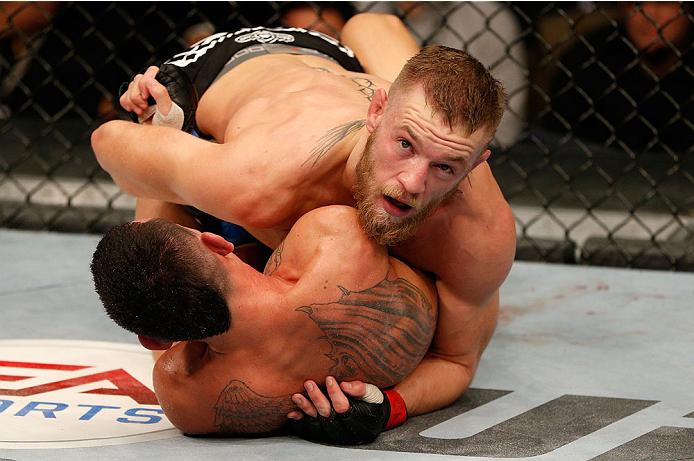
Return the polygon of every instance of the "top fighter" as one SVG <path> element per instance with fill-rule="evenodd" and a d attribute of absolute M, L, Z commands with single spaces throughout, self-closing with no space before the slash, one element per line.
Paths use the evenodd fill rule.
<path fill-rule="evenodd" d="M 353 17 L 343 29 L 342 41 L 354 51 L 368 73 L 361 72 L 349 49 L 310 32 L 293 29 L 250 30 L 211 36 L 163 65 L 160 74 L 175 75 L 166 88 L 155 80 L 156 67 L 135 78 L 120 103 L 139 114 L 148 106 L 147 97 L 153 95 L 162 116 L 173 114 L 167 88 L 183 108 L 186 126 L 193 120 L 198 134 L 212 136 L 214 143 L 170 128 L 118 121 L 107 122 L 93 133 L 92 144 L 99 161 L 126 193 L 155 200 L 138 203 L 138 217 L 163 216 L 181 221 L 164 202 L 191 205 L 218 218 L 242 225 L 269 247 L 275 248 L 290 227 L 306 212 L 324 205 L 339 204 L 357 206 L 362 228 L 381 243 L 389 243 L 393 255 L 435 277 L 440 317 L 430 350 L 417 368 L 395 388 L 405 401 L 410 416 L 430 411 L 453 402 L 468 388 L 482 354 L 496 327 L 499 303 L 498 289 L 510 270 L 515 252 L 514 218 L 485 161 L 491 152 L 487 149 L 502 116 L 506 99 L 504 89 L 476 59 L 461 51 L 443 47 L 427 47 L 409 60 L 392 84 L 388 82 L 417 47 L 402 24 L 395 17 L 366 14 Z M 190 93 L 179 94 L 186 85 L 183 73 L 195 84 L 201 97 L 196 109 Z M 327 400 L 315 404 L 322 415 L 331 408 Z M 311 415 L 315 408 L 299 407 Z"/>

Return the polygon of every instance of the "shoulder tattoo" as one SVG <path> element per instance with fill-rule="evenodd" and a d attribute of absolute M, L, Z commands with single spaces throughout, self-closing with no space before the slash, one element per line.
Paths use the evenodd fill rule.
<path fill-rule="evenodd" d="M 220 432 L 228 434 L 253 434 L 268 432 L 278 429 L 287 421 L 286 414 L 295 409 L 296 405 L 291 401 L 291 394 L 279 396 L 265 396 L 256 392 L 244 382 L 237 380 L 232 380 L 221 393 L 214 407 L 215 411 L 215 426 Z"/>
<path fill-rule="evenodd" d="M 281 263 L 282 259 L 282 254 L 285 242 L 284 239 L 272 254 L 268 260 L 263 271 L 263 275 L 272 275 L 279 267 Z"/>
<path fill-rule="evenodd" d="M 436 317 L 434 308 L 421 290 L 406 279 L 387 280 L 387 275 L 384 280 L 372 287 L 362 291 L 350 291 L 340 286 L 342 293 L 340 299 L 332 303 L 303 306 L 297 309 L 307 314 L 320 327 L 331 346 L 331 351 L 328 355 L 335 363 L 329 372 L 338 379 L 346 379 L 354 376 L 359 372 L 370 381 L 378 385 L 389 385 L 400 381 L 417 365 L 428 349 L 435 329 Z"/>
<path fill-rule="evenodd" d="M 360 129 L 365 125 L 365 119 L 362 119 L 344 123 L 331 129 L 318 140 L 318 145 L 311 150 L 311 154 L 302 164 L 302 166 L 308 163 L 312 160 L 311 168 L 338 143 L 349 135 L 354 133 Z"/>

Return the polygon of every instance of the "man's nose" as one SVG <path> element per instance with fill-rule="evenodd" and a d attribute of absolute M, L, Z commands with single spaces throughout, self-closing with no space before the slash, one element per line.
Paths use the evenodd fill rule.
<path fill-rule="evenodd" d="M 411 194 L 421 194 L 425 191 L 428 172 L 428 162 L 413 159 L 406 163 L 402 172 L 398 175 L 398 179 L 405 191 Z"/>

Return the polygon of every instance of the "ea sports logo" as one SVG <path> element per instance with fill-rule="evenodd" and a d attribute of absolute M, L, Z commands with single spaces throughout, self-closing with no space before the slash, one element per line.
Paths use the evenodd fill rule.
<path fill-rule="evenodd" d="M 111 445 L 169 438 L 182 435 L 165 417 L 152 390 L 152 377 L 153 360 L 150 352 L 137 345 L 84 341 L 40 340 L 5 340 L 0 342 L 0 448 L 51 448 Z"/>

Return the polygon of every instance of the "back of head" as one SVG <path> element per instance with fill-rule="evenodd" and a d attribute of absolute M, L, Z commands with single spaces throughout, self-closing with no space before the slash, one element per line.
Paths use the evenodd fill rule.
<path fill-rule="evenodd" d="M 462 127 L 470 134 L 483 127 L 487 133 L 487 143 L 491 140 L 500 122 L 506 106 L 507 94 L 503 86 L 482 63 L 465 51 L 438 45 L 432 45 L 424 48 L 407 62 L 391 87 L 388 95 L 388 99 L 395 99 L 409 89 L 420 85 L 424 87 L 427 103 L 452 127 Z"/>
<path fill-rule="evenodd" d="M 205 254 L 199 241 L 190 231 L 164 220 L 153 220 L 145 222 L 133 222 L 114 227 L 106 232 L 97 246 L 91 264 L 95 288 L 109 316 L 121 327 L 136 334 L 162 341 L 189 341 L 202 339 L 223 333 L 229 329 L 231 320 L 225 296 L 229 284 L 224 277 L 217 261 Z"/>

